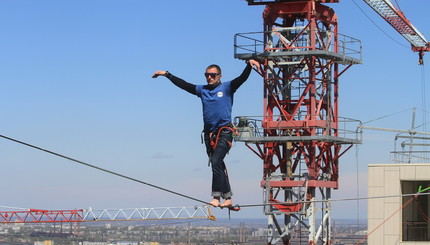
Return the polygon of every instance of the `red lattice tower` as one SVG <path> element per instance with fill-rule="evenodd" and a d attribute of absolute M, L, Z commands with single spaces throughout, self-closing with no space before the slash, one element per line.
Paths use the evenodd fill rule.
<path fill-rule="evenodd" d="M 314 0 L 302 1 L 256 1 L 248 0 L 249 5 L 266 5 L 263 15 L 264 31 L 259 33 L 235 34 L 235 57 L 241 59 L 253 58 L 260 60 L 264 67 L 262 74 L 264 87 L 264 110 L 262 118 L 239 117 L 236 122 L 241 133 L 237 140 L 242 141 L 263 160 L 263 179 L 261 183 L 265 197 L 265 213 L 268 217 L 269 233 L 268 244 L 275 244 L 279 242 L 290 244 L 295 237 L 303 236 L 301 230 L 306 230 L 309 244 L 331 244 L 330 225 L 331 207 L 330 202 L 331 190 L 339 187 L 339 159 L 353 144 L 362 142 L 356 132 L 357 121 L 339 117 L 339 77 L 354 64 L 361 64 L 361 44 L 359 40 L 339 34 L 337 17 L 334 10 L 321 3 L 336 3 L 336 0 L 318 1 Z M 317 216 L 320 211 L 321 222 L 317 225 Z M 280 217 L 284 218 L 283 222 L 277 221 Z M 260 122 L 262 129 L 257 129 Z"/>

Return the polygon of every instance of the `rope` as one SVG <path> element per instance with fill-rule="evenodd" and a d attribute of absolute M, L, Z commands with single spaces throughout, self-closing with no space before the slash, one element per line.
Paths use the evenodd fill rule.
<path fill-rule="evenodd" d="M 3 138 L 32 148 L 63 158 L 95 169 L 123 178 L 136 182 L 155 188 L 173 194 L 186 198 L 209 205 L 210 205 L 208 202 L 186 195 L 177 192 L 158 186 L 133 178 L 128 176 L 111 171 L 91 164 L 72 158 L 52 151 L 44 149 L 28 143 L 2 135 L 0 135 Z"/>
<path fill-rule="evenodd" d="M 366 197 L 346 198 L 337 199 L 321 200 L 311 200 L 307 201 L 287 202 L 281 202 L 271 203 L 257 204 L 237 205 L 235 206 L 242 208 L 250 207 L 267 206 L 271 205 L 294 204 L 307 204 L 314 203 L 333 202 L 354 201 L 359 200 L 380 199 L 390 198 L 399 197 L 421 196 L 425 196 L 430 195 L 430 193 L 418 192 L 419 193 L 405 194 L 400 195 L 380 196 Z"/>
<path fill-rule="evenodd" d="M 360 191 L 359 186 L 360 188 L 359 168 L 359 144 L 355 145 L 356 153 L 355 151 L 356 169 L 356 197 L 359 198 L 360 196 Z M 360 222 L 360 200 L 357 200 L 357 221 L 357 229 L 359 228 Z"/>
<path fill-rule="evenodd" d="M 354 245 L 358 245 L 359 244 L 366 239 L 374 232 L 380 227 L 384 224 L 397 213 L 407 206 L 407 205 L 415 199 L 415 196 L 413 196 L 404 204 L 398 209 L 394 212 L 382 222 L 371 231 L 365 236 L 357 243 Z"/>
<path fill-rule="evenodd" d="M 140 180 L 121 174 L 87 163 L 64 155 L 30 144 L 19 140 L 2 135 L 0 137 L 32 148 L 63 158 L 77 163 L 82 165 L 96 169 L 113 175 L 146 185 L 166 192 L 199 202 L 208 205 L 212 205 L 205 201 L 183 194 Z M 283 202 L 271 203 L 257 204 L 237 205 L 234 206 L 240 208 L 253 207 L 264 206 L 278 204 L 278 205 L 287 204 L 312 203 L 324 202 L 331 201 L 329 202 L 348 201 L 358 200 L 375 199 L 381 198 L 400 197 L 416 196 L 425 195 L 430 195 L 430 193 L 417 192 L 419 193 L 398 195 L 384 196 L 365 197 L 347 198 L 340 199 L 320 200 L 304 201 L 294 202 Z"/>

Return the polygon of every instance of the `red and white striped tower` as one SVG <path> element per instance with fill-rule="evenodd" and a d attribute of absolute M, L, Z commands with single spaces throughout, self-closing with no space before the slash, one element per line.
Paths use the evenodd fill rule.
<path fill-rule="evenodd" d="M 356 143 L 361 143 L 360 137 L 355 130 L 358 123 L 352 120 L 339 117 L 339 77 L 354 64 L 361 64 L 361 44 L 359 40 L 338 34 L 338 22 L 335 11 L 322 3 L 337 3 L 337 0 L 298 0 L 258 1 L 248 0 L 248 5 L 266 5 L 263 15 L 264 25 L 264 32 L 235 34 L 235 57 L 244 60 L 251 58 L 258 59 L 263 64 L 264 108 L 263 116 L 259 118 L 240 117 L 236 119 L 239 127 L 240 134 L 237 140 L 245 142 L 247 146 L 263 160 L 263 179 L 261 183 L 265 198 L 265 213 L 268 218 L 268 244 L 290 244 L 295 237 L 302 240 L 307 239 L 309 244 L 331 244 L 331 207 L 330 202 L 332 189 L 337 189 L 339 185 L 339 158 Z"/>

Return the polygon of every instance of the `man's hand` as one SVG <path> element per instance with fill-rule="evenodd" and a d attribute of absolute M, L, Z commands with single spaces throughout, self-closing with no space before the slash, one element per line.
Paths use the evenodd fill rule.
<path fill-rule="evenodd" d="M 249 59 L 251 60 L 248 60 L 249 65 L 253 68 L 256 67 L 257 71 L 261 70 L 260 69 L 260 63 L 257 61 L 253 59 Z"/>
<path fill-rule="evenodd" d="M 157 78 L 159 76 L 165 76 L 167 72 L 165 71 L 157 71 L 153 74 L 152 78 Z"/>

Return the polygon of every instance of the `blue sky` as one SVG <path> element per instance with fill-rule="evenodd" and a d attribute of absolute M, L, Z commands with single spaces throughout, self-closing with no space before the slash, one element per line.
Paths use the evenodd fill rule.
<path fill-rule="evenodd" d="M 244 69 L 244 62 L 233 58 L 233 36 L 237 33 L 262 31 L 262 6 L 247 6 L 246 1 L 221 0 L 214 2 L 192 0 L 186 1 L 96 0 L 56 1 L 52 0 L 2 0 L 0 4 L 0 83 L 2 92 L 0 107 L 1 116 L 0 133 L 71 157 L 200 199 L 210 200 L 210 184 L 211 174 L 200 138 L 202 126 L 201 107 L 199 99 L 176 88 L 166 78 L 151 79 L 154 70 L 166 70 L 195 84 L 204 83 L 203 71 L 208 64 L 216 63 L 222 66 L 224 79 L 234 78 Z M 3 196 L 0 206 L 49 209 L 154 207 L 195 205 L 195 202 L 114 176 L 109 175 L 42 152 L 1 139 L 0 144 Z M 351 0 L 345 0 L 337 4 L 329 4 L 339 16 L 340 33 L 360 39 L 363 45 L 363 64 L 353 66 L 340 79 L 340 116 L 366 121 L 414 107 L 418 107 L 417 124 L 423 123 L 423 110 L 428 102 L 423 103 L 423 79 L 427 84 L 429 53 L 425 57 L 426 66 L 417 66 L 418 55 L 410 50 L 407 42 L 366 5 L 360 0 L 354 0 L 378 26 L 402 45 L 395 42 L 373 25 Z M 367 164 L 389 162 L 389 152 L 393 150 L 394 134 L 385 132 L 365 131 L 363 144 L 350 150 L 341 160 L 341 188 L 333 193 L 333 199 L 357 196 L 357 175 L 359 179 L 359 196 L 367 196 Z M 262 204 L 260 184 L 263 163 L 241 143 L 236 143 L 227 160 L 236 204 Z M 233 115 L 262 115 L 262 78 L 254 72 L 236 94 Z M 430 40 L 430 31 L 425 16 L 430 4 L 427 0 L 398 0 L 401 8 L 414 25 Z M 395 116 L 373 122 L 368 126 L 408 129 L 411 124 L 412 111 L 408 110 Z M 353 218 L 357 216 L 356 202 L 334 204 L 333 217 Z M 261 208 L 249 208 L 237 213 L 234 217 L 264 217 Z M 366 201 L 359 204 L 359 216 L 366 217 Z M 215 216 L 226 217 L 226 211 L 215 210 Z"/>

